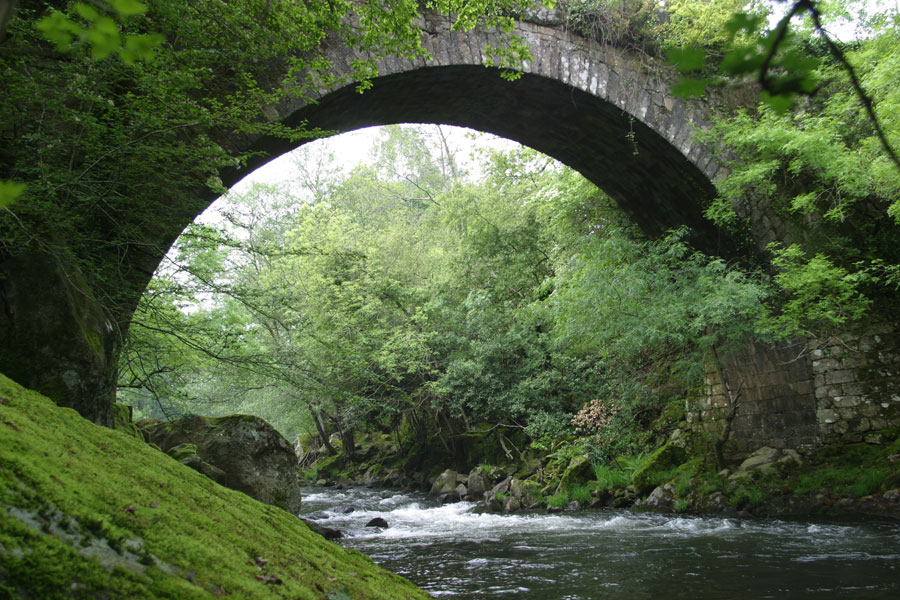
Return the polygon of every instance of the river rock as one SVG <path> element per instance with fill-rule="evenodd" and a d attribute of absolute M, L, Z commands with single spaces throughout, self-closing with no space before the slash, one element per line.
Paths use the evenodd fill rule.
<path fill-rule="evenodd" d="M 757 450 L 741 463 L 737 471 L 751 471 L 760 469 L 765 470 L 777 461 L 780 456 L 779 450 L 765 446 Z"/>
<path fill-rule="evenodd" d="M 508 513 L 517 511 L 521 509 L 522 505 L 519 499 L 511 495 L 505 497 L 503 504 L 503 510 Z"/>
<path fill-rule="evenodd" d="M 495 497 L 499 494 L 506 494 L 509 490 L 512 477 L 506 477 L 505 479 L 497 484 L 492 488 L 488 494 L 491 497 Z"/>
<path fill-rule="evenodd" d="M 742 462 L 735 472 L 728 476 L 728 480 L 740 482 L 746 480 L 750 472 L 759 470 L 764 473 L 772 471 L 779 465 L 783 465 L 793 467 L 801 466 L 803 462 L 798 452 L 792 449 L 777 449 L 765 446 L 757 450 Z"/>
<path fill-rule="evenodd" d="M 439 496 L 443 494 L 447 494 L 455 491 L 455 489 L 458 484 L 457 477 L 457 473 L 451 469 L 447 469 L 438 476 L 431 487 L 430 495 L 435 496 Z"/>
<path fill-rule="evenodd" d="M 900 501 L 900 489 L 893 489 L 885 492 L 882 497 L 887 501 L 896 503 L 896 502 Z"/>
<path fill-rule="evenodd" d="M 329 540 L 338 539 L 343 537 L 342 531 L 332 528 L 326 527 L 305 518 L 301 518 L 300 520 L 307 524 L 308 527 L 314 532 Z"/>
<path fill-rule="evenodd" d="M 525 507 L 530 507 L 539 503 L 542 497 L 540 491 L 540 485 L 533 481 L 525 481 L 517 479 L 510 480 L 509 493 L 520 501 L 521 505 Z"/>
<path fill-rule="evenodd" d="M 437 500 L 442 504 L 448 504 L 460 502 L 463 498 L 455 491 L 450 492 L 439 495 Z"/>
<path fill-rule="evenodd" d="M 473 500 L 479 500 L 489 488 L 488 481 L 483 471 L 482 467 L 476 467 L 468 474 L 468 493 Z"/>
<path fill-rule="evenodd" d="M 366 523 L 365 527 L 369 527 L 388 528 L 389 526 L 387 522 L 384 518 L 379 517 L 375 517 Z"/>
<path fill-rule="evenodd" d="M 594 475 L 593 467 L 587 456 L 577 456 L 572 458 L 561 477 L 557 488 L 557 492 L 570 489 L 593 479 Z"/>
<path fill-rule="evenodd" d="M 259 417 L 248 415 L 233 415 L 221 417 L 208 417 L 192 415 L 166 422 L 138 422 L 148 440 L 165 452 L 178 448 L 179 453 L 186 452 L 193 444 L 200 462 L 193 466 L 222 485 L 242 492 L 265 503 L 280 507 L 294 514 L 300 511 L 301 495 L 296 472 L 297 460 L 290 443 L 273 427 Z M 204 470 L 203 463 L 213 467 Z"/>
<path fill-rule="evenodd" d="M 642 504 L 646 506 L 656 508 L 670 508 L 674 502 L 674 487 L 670 484 L 665 484 L 667 485 L 656 487 Z"/>

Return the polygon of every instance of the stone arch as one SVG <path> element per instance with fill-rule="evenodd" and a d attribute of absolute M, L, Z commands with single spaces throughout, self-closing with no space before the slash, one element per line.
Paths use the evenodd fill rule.
<path fill-rule="evenodd" d="M 380 75 L 366 92 L 360 95 L 351 84 L 319 92 L 315 103 L 288 102 L 268 108 L 270 119 L 290 125 L 306 124 L 339 133 L 367 126 L 406 122 L 451 124 L 493 133 L 534 148 L 574 168 L 615 199 L 643 230 L 654 237 L 683 224 L 693 229 L 697 244 L 712 253 L 728 252 L 731 246 L 702 215 L 703 205 L 715 194 L 711 181 L 725 172 L 708 148 L 692 140 L 693 130 L 709 125 L 711 112 L 709 104 L 676 98 L 669 91 L 674 75 L 668 67 L 649 64 L 647 57 L 580 38 L 563 29 L 560 24 L 518 23 L 515 32 L 529 47 L 533 59 L 521 66 L 522 76 L 512 83 L 500 77 L 498 70 L 485 68 L 483 49 L 498 36 L 480 30 L 464 33 L 449 31 L 445 18 L 425 17 L 423 42 L 432 59 L 388 58 L 378 62 Z M 231 150 L 258 152 L 246 166 L 223 173 L 223 181 L 229 186 L 264 163 L 298 145 L 282 139 L 261 137 L 233 139 L 224 144 Z M 350 75 L 352 59 L 362 58 L 341 45 L 325 48 L 339 77 Z"/>

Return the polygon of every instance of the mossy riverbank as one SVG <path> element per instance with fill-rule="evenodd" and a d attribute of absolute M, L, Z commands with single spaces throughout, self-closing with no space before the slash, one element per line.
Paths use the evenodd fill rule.
<path fill-rule="evenodd" d="M 301 473 L 309 483 L 350 486 L 364 485 L 426 490 L 444 501 L 463 499 L 481 502 L 486 510 L 511 512 L 524 509 L 555 510 L 611 507 L 686 513 L 708 513 L 774 515 L 834 514 L 860 512 L 900 515 L 900 435 L 885 431 L 879 444 L 865 443 L 822 447 L 818 452 L 802 456 L 794 451 L 762 448 L 747 459 L 720 470 L 712 453 L 702 444 L 665 443 L 650 452 L 634 456 L 624 456 L 604 464 L 592 463 L 577 443 L 561 444 L 553 452 L 519 445 L 524 451 L 505 453 L 498 443 L 494 449 L 489 442 L 501 439 L 496 432 L 482 436 L 465 462 L 454 464 L 440 453 L 417 456 L 401 449 L 403 442 L 378 432 L 362 437 L 352 457 L 341 455 L 320 458 Z M 506 449 L 515 447 L 515 440 L 507 441 Z"/>
<path fill-rule="evenodd" d="M 333 544 L 313 533 L 298 517 L 223 487 L 124 432 L 103 428 L 0 375 L 0 598 L 105 598 L 112 599 L 167 598 L 180 599 L 228 596 L 237 598 L 380 599 L 428 598 L 427 594 L 402 578 L 378 568 L 368 557 Z"/>

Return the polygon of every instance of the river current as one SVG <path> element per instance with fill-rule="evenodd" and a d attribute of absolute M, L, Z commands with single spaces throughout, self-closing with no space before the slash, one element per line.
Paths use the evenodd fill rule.
<path fill-rule="evenodd" d="M 304 516 L 345 533 L 341 544 L 370 555 L 378 564 L 413 581 L 435 597 L 460 599 L 517 598 L 532 600 L 647 599 L 686 598 L 697 599 L 818 598 L 900 598 L 900 522 L 880 519 L 802 521 L 712 516 L 681 516 L 613 510 L 505 515 L 476 512 L 474 503 L 465 502 L 440 506 L 423 495 L 369 489 L 337 490 L 311 488 L 304 490 Z M 376 516 L 387 520 L 389 528 L 365 528 L 366 523 Z"/>

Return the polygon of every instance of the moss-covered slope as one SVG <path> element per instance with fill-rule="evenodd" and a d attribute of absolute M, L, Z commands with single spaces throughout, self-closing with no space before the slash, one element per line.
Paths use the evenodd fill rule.
<path fill-rule="evenodd" d="M 383 599 L 426 598 L 426 594 L 403 579 L 378 568 L 369 558 L 323 540 L 293 515 L 223 487 L 134 438 L 117 431 L 99 427 L 0 375 L 0 598 L 206 598 L 225 595 L 237 598 L 278 598 Z"/>

